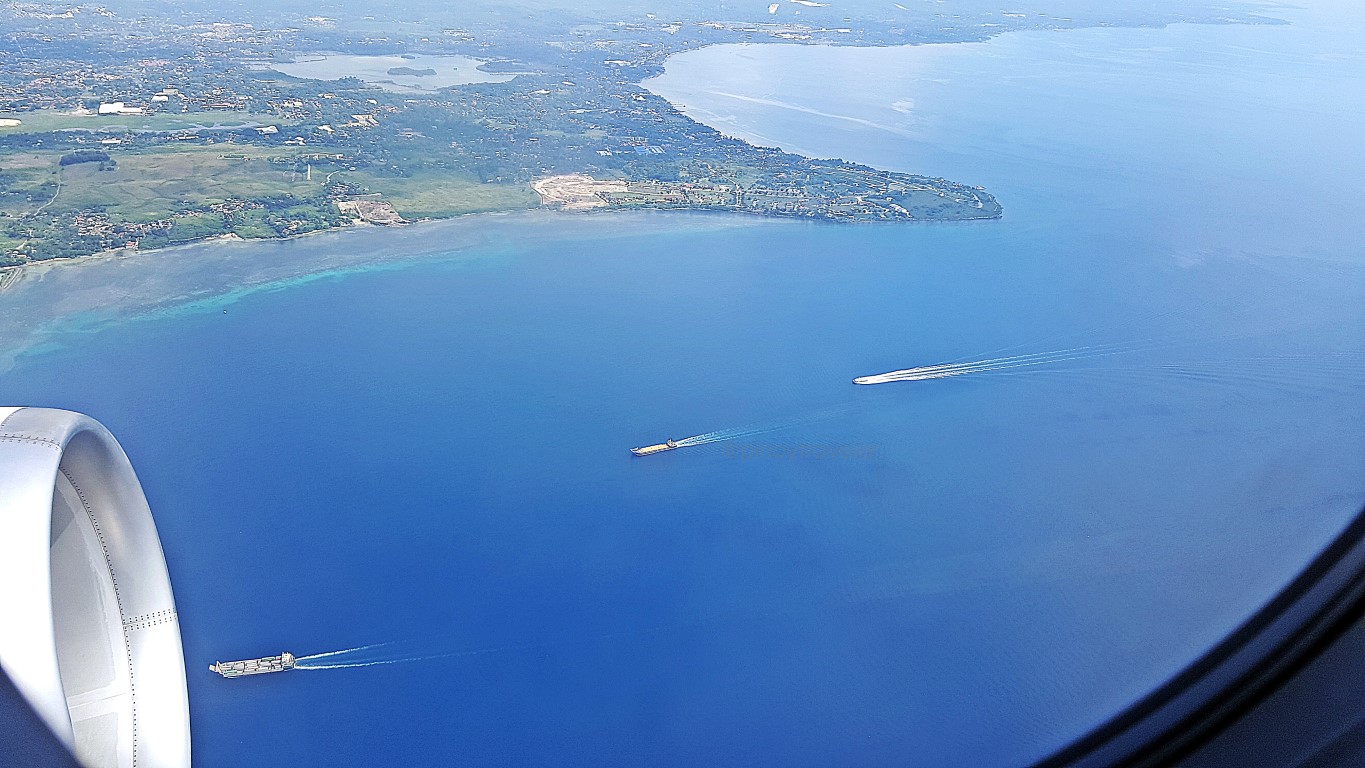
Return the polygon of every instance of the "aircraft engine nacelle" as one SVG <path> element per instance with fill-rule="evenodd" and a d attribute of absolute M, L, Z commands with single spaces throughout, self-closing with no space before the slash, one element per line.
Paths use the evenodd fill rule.
<path fill-rule="evenodd" d="M 189 714 L 183 653 L 177 615 L 163 552 L 144 493 L 122 448 L 105 428 L 87 416 L 68 411 L 39 408 L 0 408 L 0 666 L 56 735 L 89 768 L 187 768 L 190 764 Z"/>

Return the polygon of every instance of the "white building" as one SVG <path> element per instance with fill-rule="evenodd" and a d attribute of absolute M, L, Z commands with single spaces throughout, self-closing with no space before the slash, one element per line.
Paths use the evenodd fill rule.
<path fill-rule="evenodd" d="M 140 115 L 144 114 L 144 109 L 140 107 L 129 107 L 123 102 L 100 103 L 98 110 L 98 115 Z"/>

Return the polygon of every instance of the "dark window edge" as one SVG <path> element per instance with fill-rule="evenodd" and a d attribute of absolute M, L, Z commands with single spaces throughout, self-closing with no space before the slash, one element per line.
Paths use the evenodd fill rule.
<path fill-rule="evenodd" d="M 1036 764 L 1034 768 L 1088 768 L 1092 766 L 1143 768 L 1172 765 L 1201 747 L 1271 695 L 1319 655 L 1365 613 L 1365 514 L 1362 510 L 1290 584 L 1217 645 L 1156 690 L 1088 734 Z"/>

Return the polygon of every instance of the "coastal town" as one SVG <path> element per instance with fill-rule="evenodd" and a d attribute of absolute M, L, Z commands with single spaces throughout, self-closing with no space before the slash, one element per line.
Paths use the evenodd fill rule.
<path fill-rule="evenodd" d="M 414 24 L 260 10 L 252 18 L 230 18 L 215 9 L 190 9 L 173 20 L 111 5 L 20 2 L 0 8 L 0 47 L 8 64 L 0 73 L 0 267 L 121 249 L 148 249 L 217 237 L 260 238 L 286 237 L 355 224 L 386 225 L 472 213 L 556 206 L 572 210 L 639 209 L 708 210 L 845 222 L 990 219 L 1002 211 L 987 190 L 941 178 L 889 172 L 834 158 L 812 158 L 748 143 L 695 121 L 642 85 L 673 53 L 723 41 L 869 45 L 980 39 L 1010 28 L 1060 28 L 1086 21 L 983 9 L 953 16 L 926 14 L 910 23 L 846 17 L 819 7 L 787 3 L 725 19 L 706 16 L 700 4 L 682 2 L 668 19 L 645 11 L 611 24 L 587 24 L 566 9 L 544 11 L 513 32 L 493 13 L 445 11 Z M 474 67 L 457 86 L 423 85 L 438 69 L 416 61 Z M 290 63 L 310 57 L 331 68 L 326 77 L 290 75 Z M 375 75 L 355 72 L 380 56 L 400 62 Z M 559 195 L 543 193 L 563 178 Z"/>

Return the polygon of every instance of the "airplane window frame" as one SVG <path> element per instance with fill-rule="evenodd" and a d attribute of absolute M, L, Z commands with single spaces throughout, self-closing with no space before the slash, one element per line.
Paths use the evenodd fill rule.
<path fill-rule="evenodd" d="M 1365 513 L 1363 509 L 1321 553 L 1266 605 L 1183 671 L 1102 725 L 1039 762 L 1032 768 L 1151 768 L 1178 765 L 1280 690 L 1365 616 Z"/>

